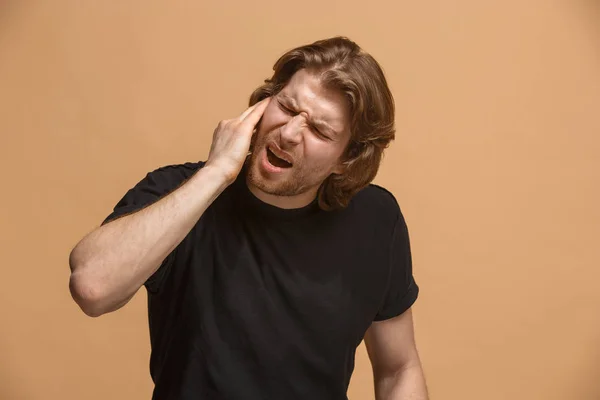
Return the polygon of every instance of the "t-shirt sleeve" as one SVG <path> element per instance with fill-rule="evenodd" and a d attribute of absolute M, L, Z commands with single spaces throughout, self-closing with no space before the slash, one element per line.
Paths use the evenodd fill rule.
<path fill-rule="evenodd" d="M 400 214 L 394 228 L 389 257 L 390 265 L 390 270 L 387 288 L 382 305 L 374 319 L 375 321 L 379 321 L 395 317 L 401 314 L 410 308 L 417 299 L 419 292 L 419 288 L 413 276 L 410 243 L 407 225 L 401 213 Z"/>
<path fill-rule="evenodd" d="M 103 221 L 102 225 L 106 224 L 118 218 L 138 211 L 156 202 L 176 189 L 184 183 L 202 164 L 187 163 L 180 165 L 172 165 L 159 168 L 149 173 L 140 181 L 135 186 L 128 190 L 115 206 L 113 210 Z M 178 248 L 175 248 L 162 262 L 159 268 L 144 284 L 149 292 L 154 293 L 158 291 L 167 271 L 174 262 Z"/>

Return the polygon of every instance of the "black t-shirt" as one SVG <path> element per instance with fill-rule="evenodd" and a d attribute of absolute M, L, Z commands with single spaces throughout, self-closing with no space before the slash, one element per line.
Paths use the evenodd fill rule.
<path fill-rule="evenodd" d="M 406 224 L 395 198 L 382 187 L 371 185 L 359 192 L 344 210 L 322 211 L 316 201 L 303 208 L 286 210 L 262 202 L 248 191 L 243 170 L 235 181 L 216 199 L 181 243 L 166 259 L 145 284 L 147 290 L 151 347 L 150 372 L 155 385 L 153 399 L 226 399 L 230 400 L 299 399 L 345 399 L 354 364 L 355 352 L 371 322 L 396 316 L 407 310 L 416 300 L 419 289 L 413 278 L 409 240 Z M 147 206 L 178 187 L 204 165 L 200 162 L 162 167 L 150 173 L 124 196 L 104 222 Z"/>

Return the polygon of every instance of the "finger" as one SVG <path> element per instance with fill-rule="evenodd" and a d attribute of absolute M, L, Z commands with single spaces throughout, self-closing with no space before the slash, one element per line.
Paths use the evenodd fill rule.
<path fill-rule="evenodd" d="M 239 120 L 242 121 L 261 103 L 259 102 L 256 103 L 248 108 L 239 116 Z"/>
<path fill-rule="evenodd" d="M 243 124 L 252 127 L 256 126 L 263 114 L 266 108 L 270 101 L 270 97 L 264 99 L 255 105 L 253 109 L 249 111 L 249 112 L 242 121 Z"/>
<path fill-rule="evenodd" d="M 255 109 L 261 105 L 261 103 L 265 102 L 265 101 L 270 98 L 266 98 L 258 102 L 251 106 L 247 109 L 240 115 L 239 120 L 242 121 Z"/>

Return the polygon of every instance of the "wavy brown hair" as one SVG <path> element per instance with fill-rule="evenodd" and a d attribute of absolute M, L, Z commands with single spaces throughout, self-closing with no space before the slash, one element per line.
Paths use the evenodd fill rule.
<path fill-rule="evenodd" d="M 342 157 L 344 172 L 340 174 L 331 174 L 323 183 L 319 191 L 319 204 L 322 209 L 329 210 L 346 207 L 355 194 L 372 182 L 376 175 L 380 165 L 384 150 L 395 137 L 395 129 L 394 125 L 395 109 L 394 101 L 383 72 L 377 61 L 354 42 L 345 37 L 333 37 L 292 49 L 278 59 L 273 68 L 274 72 L 271 78 L 253 92 L 249 102 L 251 106 L 267 97 L 273 96 L 283 89 L 297 71 L 306 69 L 319 75 L 322 84 L 329 88 L 340 91 L 345 94 L 350 110 L 351 121 L 350 125 L 351 133 L 350 141 Z"/>

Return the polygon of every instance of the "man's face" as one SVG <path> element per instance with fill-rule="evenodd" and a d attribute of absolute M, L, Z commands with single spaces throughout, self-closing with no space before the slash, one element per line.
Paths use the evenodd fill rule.
<path fill-rule="evenodd" d="M 340 92 L 324 88 L 316 76 L 305 70 L 299 70 L 280 93 L 274 95 L 266 109 L 257 130 L 249 165 L 247 180 L 250 190 L 263 200 L 271 200 L 283 206 L 310 202 L 315 196 L 322 182 L 332 173 L 341 173 L 343 169 L 340 160 L 350 139 L 349 112 L 345 96 Z"/>

